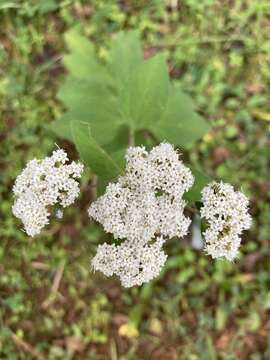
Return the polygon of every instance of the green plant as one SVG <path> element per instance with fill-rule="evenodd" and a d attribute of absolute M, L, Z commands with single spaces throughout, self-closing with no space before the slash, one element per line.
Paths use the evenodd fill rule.
<path fill-rule="evenodd" d="M 145 145 L 151 146 L 158 142 L 167 141 L 182 148 L 191 148 L 198 139 L 208 132 L 210 128 L 206 121 L 194 111 L 191 99 L 178 87 L 170 81 L 165 58 L 163 54 L 158 54 L 147 60 L 143 60 L 143 53 L 137 32 L 119 33 L 114 39 L 105 60 L 99 58 L 93 44 L 76 30 L 71 30 L 66 35 L 66 41 L 70 52 L 64 58 L 64 63 L 68 71 L 67 77 L 58 94 L 59 99 L 63 102 L 67 110 L 64 115 L 50 126 L 57 134 L 74 142 L 82 158 L 95 175 L 96 173 L 101 181 L 114 178 L 120 174 L 124 164 L 123 158 L 127 145 Z M 189 192 L 188 197 L 195 201 L 199 200 L 200 191 L 209 179 L 197 170 L 195 174 L 196 180 L 194 188 Z"/>
<path fill-rule="evenodd" d="M 165 240 L 174 237 L 182 237 L 186 234 L 191 221 L 182 214 L 186 204 L 182 197 L 186 191 L 188 200 L 194 203 L 193 212 L 199 211 L 205 220 L 205 250 L 214 258 L 225 256 L 230 261 L 236 257 L 241 240 L 239 234 L 250 227 L 251 219 L 248 213 L 248 200 L 243 194 L 234 191 L 233 187 L 227 184 L 212 183 L 205 188 L 208 178 L 197 171 L 195 180 L 196 188 L 192 187 L 194 180 L 190 170 L 184 166 L 173 146 L 189 148 L 210 129 L 205 120 L 194 111 L 191 101 L 181 90 L 173 85 L 170 80 L 165 59 L 162 54 L 158 54 L 147 60 L 143 60 L 143 54 L 137 32 L 120 33 L 115 38 L 105 59 L 101 59 L 97 56 L 93 44 L 79 34 L 77 30 L 71 30 L 66 36 L 70 52 L 63 60 L 70 74 L 59 92 L 59 97 L 66 106 L 67 110 L 63 117 L 55 121 L 50 127 L 59 135 L 66 137 L 74 142 L 84 163 L 88 165 L 100 184 L 104 186 L 108 180 L 119 178 L 117 182 L 106 187 L 106 193 L 89 210 L 89 215 L 104 226 L 105 231 L 113 234 L 117 245 L 104 244 L 98 247 L 97 256 L 91 261 L 94 268 L 103 272 L 107 275 L 118 274 L 124 286 L 129 287 L 147 282 L 156 276 L 165 262 L 167 256 L 162 249 Z M 27 233 L 40 231 L 40 220 L 28 219 L 29 186 L 36 187 L 31 202 L 36 213 L 39 202 L 53 204 L 60 200 L 56 196 L 51 199 L 51 194 L 66 192 L 72 179 L 68 179 L 61 185 L 61 175 L 53 159 L 47 170 L 48 158 L 41 162 L 30 164 L 17 181 L 14 188 L 20 196 L 13 207 L 13 213 L 18 217 L 22 217 Z M 52 159 L 57 158 L 65 164 L 66 154 L 60 150 L 53 153 Z M 46 179 L 46 172 L 60 179 L 55 183 L 60 185 L 59 189 L 50 178 Z M 47 223 L 48 211 L 45 206 L 42 224 Z M 160 143 L 148 153 L 145 147 Z M 125 152 L 127 165 L 125 171 L 123 165 Z M 40 180 L 34 180 L 37 173 Z M 203 205 L 201 208 L 201 192 Z M 34 182 L 31 177 L 33 172 Z"/>
<path fill-rule="evenodd" d="M 0 147 L 0 243 L 1 266 L 0 276 L 1 298 L 6 299 L 19 292 L 27 308 L 19 313 L 6 306 L 1 306 L 0 354 L 5 359 L 33 358 L 24 348 L 18 345 L 6 330 L 8 328 L 49 359 L 68 357 L 74 348 L 74 358 L 148 359 L 162 358 L 205 359 L 211 356 L 207 338 L 211 338 L 218 358 L 225 360 L 247 360 L 253 356 L 270 357 L 270 345 L 268 333 L 269 303 L 269 213 L 270 209 L 269 172 L 269 53 L 269 6 L 266 1 L 237 0 L 233 2 L 205 1 L 134 1 L 94 0 L 90 2 L 62 0 L 57 2 L 59 8 L 46 14 L 36 11 L 37 2 L 11 0 L 9 9 L 1 10 L 0 90 L 1 94 Z M 65 51 L 63 31 L 79 23 L 83 33 L 90 37 L 101 56 L 106 55 L 109 40 L 118 30 L 139 29 L 146 57 L 160 49 L 164 50 L 172 80 L 190 95 L 213 129 L 209 134 L 195 144 L 184 159 L 195 167 L 201 166 L 207 173 L 236 185 L 248 194 L 252 202 L 253 228 L 245 237 L 239 260 L 233 264 L 223 261 L 212 262 L 200 252 L 186 246 L 186 239 L 182 242 L 180 251 L 178 238 L 168 244 L 169 258 L 161 279 L 147 284 L 148 296 L 136 339 L 129 340 L 118 333 L 119 325 L 138 303 L 142 302 L 141 289 L 121 290 L 117 280 L 106 281 L 99 273 L 89 273 L 89 258 L 94 255 L 97 244 L 108 238 L 100 227 L 88 221 L 85 207 L 89 197 L 89 172 L 85 173 L 82 185 L 82 201 L 76 206 L 69 208 L 63 220 L 52 223 L 38 238 L 30 239 L 20 230 L 20 223 L 11 215 L 12 194 L 10 190 L 14 179 L 24 166 L 26 160 L 51 153 L 55 141 L 73 155 L 73 151 L 67 142 L 48 135 L 42 125 L 50 123 L 64 109 L 54 95 L 62 80 L 63 70 L 60 59 Z M 108 339 L 107 344 L 97 345 L 92 342 L 82 350 L 80 343 L 89 329 L 84 320 L 92 317 L 91 301 L 100 290 L 109 300 L 109 327 L 101 325 L 100 330 Z M 49 295 L 57 268 L 63 259 L 67 263 L 56 299 L 45 312 L 42 308 L 42 303 Z M 258 322 L 253 319 L 254 313 L 262 320 L 258 329 L 251 330 Z M 156 328 L 152 323 L 154 319 L 161 324 Z M 73 325 L 80 329 L 81 335 L 73 329 Z"/>

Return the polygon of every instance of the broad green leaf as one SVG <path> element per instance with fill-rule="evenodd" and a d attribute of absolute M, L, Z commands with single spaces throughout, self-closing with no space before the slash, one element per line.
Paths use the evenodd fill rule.
<path fill-rule="evenodd" d="M 71 129 L 74 142 L 79 152 L 81 158 L 90 168 L 94 173 L 102 177 L 113 178 L 119 175 L 123 171 L 118 165 L 112 158 L 96 141 L 93 137 L 91 133 L 90 124 L 86 123 L 74 121 L 75 122 L 71 122 Z"/>
<path fill-rule="evenodd" d="M 71 30 L 66 35 L 66 40 L 70 53 L 65 57 L 64 61 L 69 73 L 58 94 L 59 99 L 63 102 L 66 107 L 67 111 L 62 118 L 53 123 L 50 127 L 58 135 L 73 139 L 70 129 L 71 122 L 82 122 L 90 125 L 92 138 L 96 144 L 106 151 L 119 163 L 123 164 L 123 153 L 127 145 L 128 129 L 132 129 L 136 132 L 146 129 L 153 133 L 156 138 L 161 141 L 166 140 L 176 145 L 187 147 L 191 145 L 209 130 L 209 126 L 193 109 L 190 99 L 179 90 L 174 88 L 170 83 L 166 62 L 163 55 L 159 54 L 148 60 L 144 61 L 137 32 L 119 33 L 112 43 L 107 63 L 102 63 L 96 55 L 94 47 L 88 39 L 79 34 L 78 30 Z"/>
<path fill-rule="evenodd" d="M 148 128 L 156 123 L 157 119 L 159 119 L 166 106 L 168 96 L 169 84 L 170 86 L 166 62 L 163 55 L 159 54 L 146 61 L 142 62 L 135 71 L 132 72 L 129 79 L 125 90 L 122 94 L 123 96 L 121 101 L 124 115 L 125 116 L 124 121 L 128 123 L 131 128 L 139 130 Z"/>
<path fill-rule="evenodd" d="M 95 106 L 95 101 L 99 98 L 105 98 L 106 102 L 110 107 L 115 106 L 116 99 L 116 95 L 113 91 L 113 83 L 108 83 L 100 82 L 96 76 L 89 79 L 80 79 L 70 76 L 66 80 L 61 87 L 57 95 L 58 98 L 70 109 L 80 106 L 84 107 L 88 106 L 91 108 Z"/>
<path fill-rule="evenodd" d="M 106 151 L 112 154 L 118 151 L 124 149 L 125 151 L 128 146 L 129 130 L 129 129 L 126 125 L 122 125 L 117 128 L 117 131 L 115 135 L 111 141 L 104 144 L 104 149 L 105 147 Z"/>
<path fill-rule="evenodd" d="M 88 122 L 91 126 L 91 130 L 95 139 L 102 144 L 112 140 L 115 135 L 120 124 L 120 112 L 116 97 L 102 85 L 98 85 L 90 81 L 73 79 L 69 78 L 59 92 L 59 97 L 66 105 L 69 110 L 69 119 L 77 121 Z"/>
<path fill-rule="evenodd" d="M 95 123 L 103 126 L 102 135 L 104 135 L 104 130 L 110 130 L 110 126 L 114 126 L 116 123 L 120 124 L 120 113 L 118 104 L 116 98 L 108 91 L 100 86 L 93 86 L 93 84 L 83 80 L 77 81 L 73 79 L 69 79 L 61 89 L 59 93 L 59 97 L 66 105 L 69 110 L 76 118 L 75 120 L 90 122 L 91 124 Z M 107 125 L 109 128 L 106 129 Z"/>
<path fill-rule="evenodd" d="M 110 153 L 111 158 L 113 159 L 118 166 L 122 169 L 124 169 L 126 165 L 125 156 L 126 152 L 126 148 L 122 148 Z"/>
<path fill-rule="evenodd" d="M 126 33 L 122 32 L 119 33 L 114 40 L 111 48 L 109 60 L 109 68 L 119 86 L 124 87 L 126 82 L 129 78 L 131 73 L 136 69 L 143 60 L 143 56 L 138 32 L 134 31 L 131 31 Z"/>
<path fill-rule="evenodd" d="M 48 125 L 46 125 L 46 128 L 54 132 L 54 133 L 60 137 L 68 139 L 68 140 L 73 141 L 70 124 L 73 119 L 74 121 L 72 114 L 69 112 L 67 112 L 64 114 L 59 118 Z"/>
<path fill-rule="evenodd" d="M 93 74 L 98 74 L 99 77 L 108 77 L 109 75 L 106 68 L 97 60 L 95 49 L 93 44 L 85 37 L 81 35 L 77 29 L 72 29 L 65 33 L 65 40 L 70 52 L 69 54 L 65 55 L 63 60 L 64 64 L 71 74 L 75 77 L 79 78 L 83 78 L 88 77 L 90 73 Z"/>
<path fill-rule="evenodd" d="M 47 128 L 52 131 L 57 135 L 65 138 L 69 140 L 74 141 L 72 136 L 70 127 L 72 121 L 77 122 L 78 118 L 80 122 L 88 123 L 91 127 L 91 133 L 98 143 L 102 145 L 106 144 L 115 144 L 115 140 L 118 136 L 120 130 L 118 126 L 112 122 L 108 121 L 102 121 L 98 123 L 91 123 L 90 119 L 88 118 L 88 114 L 78 114 L 78 112 L 66 112 L 62 117 L 48 125 Z M 121 144 L 116 143 L 118 144 L 114 146 L 114 150 L 117 150 Z"/>
<path fill-rule="evenodd" d="M 174 144 L 177 144 L 185 147 L 192 144 L 210 130 L 210 128 L 206 121 L 193 110 L 193 106 L 190 98 L 179 89 L 171 87 L 167 104 L 161 116 L 158 121 L 150 126 L 151 130 L 160 141 L 166 140 Z"/>
<path fill-rule="evenodd" d="M 211 180 L 211 178 L 209 176 L 194 168 L 191 168 L 192 173 L 195 179 L 194 182 L 193 186 L 184 196 L 185 199 L 192 202 L 196 202 L 201 200 L 201 192 L 204 186 L 205 187 Z"/>

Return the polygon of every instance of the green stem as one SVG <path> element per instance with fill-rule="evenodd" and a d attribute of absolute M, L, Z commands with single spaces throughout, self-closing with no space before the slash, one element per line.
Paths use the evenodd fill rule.
<path fill-rule="evenodd" d="M 98 177 L 95 175 L 93 175 L 91 181 L 90 190 L 91 188 L 91 201 L 95 201 L 97 198 L 97 187 Z"/>
<path fill-rule="evenodd" d="M 135 133 L 134 129 L 130 128 L 129 127 L 128 139 L 128 143 L 129 147 L 135 146 Z"/>
<path fill-rule="evenodd" d="M 194 214 L 198 214 L 198 210 L 195 208 L 189 205 L 186 205 L 185 209 L 186 207 L 186 209 Z"/>

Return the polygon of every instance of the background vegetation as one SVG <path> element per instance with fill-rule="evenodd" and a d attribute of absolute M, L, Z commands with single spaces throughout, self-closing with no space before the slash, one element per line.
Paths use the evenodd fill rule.
<path fill-rule="evenodd" d="M 270 231 L 269 221 L 270 207 L 269 152 L 270 119 L 269 102 L 270 70 L 270 5 L 268 0 L 235 0 L 231 1 L 203 0 L 162 1 L 130 0 L 117 1 L 107 0 L 79 1 L 34 0 L 30 1 L 0 1 L 0 8 L 0 275 L 0 359 L 191 359 L 248 359 L 257 360 L 270 358 L 270 275 L 269 249 Z M 70 143 L 56 138 L 46 127 L 64 112 L 64 107 L 55 96 L 66 74 L 61 60 L 66 51 L 64 32 L 76 26 L 97 45 L 101 56 L 106 54 L 111 37 L 121 29 L 138 29 L 144 44 L 144 56 L 148 57 L 162 50 L 166 54 L 171 78 L 193 97 L 198 111 L 208 120 L 213 130 L 184 155 L 194 165 L 200 164 L 210 176 L 232 182 L 250 196 L 254 221 L 252 230 L 245 236 L 241 259 L 235 263 L 214 261 L 189 247 L 188 241 L 172 242 L 167 250 L 170 256 L 163 274 L 149 285 L 129 290 L 122 289 L 117 280 L 104 278 L 101 274 L 90 273 L 90 259 L 103 235 L 102 230 L 89 222 L 86 212 L 91 191 L 87 173 L 83 182 L 83 193 L 77 207 L 68 209 L 62 223 L 55 222 L 37 238 L 31 240 L 20 230 L 21 224 L 11 215 L 12 183 L 28 159 L 47 155 L 55 146 L 55 142 L 67 149 L 71 157 L 76 158 L 76 151 Z"/>

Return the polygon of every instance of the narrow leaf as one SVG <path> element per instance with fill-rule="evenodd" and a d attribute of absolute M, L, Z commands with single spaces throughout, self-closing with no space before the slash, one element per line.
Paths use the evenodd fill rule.
<path fill-rule="evenodd" d="M 73 137 L 74 142 L 77 148 L 82 159 L 92 170 L 96 174 L 102 177 L 113 178 L 117 176 L 121 173 L 122 169 L 118 165 L 111 157 L 96 141 L 93 137 L 91 133 L 90 126 L 88 123 L 73 121 L 71 124 L 71 129 Z"/>

